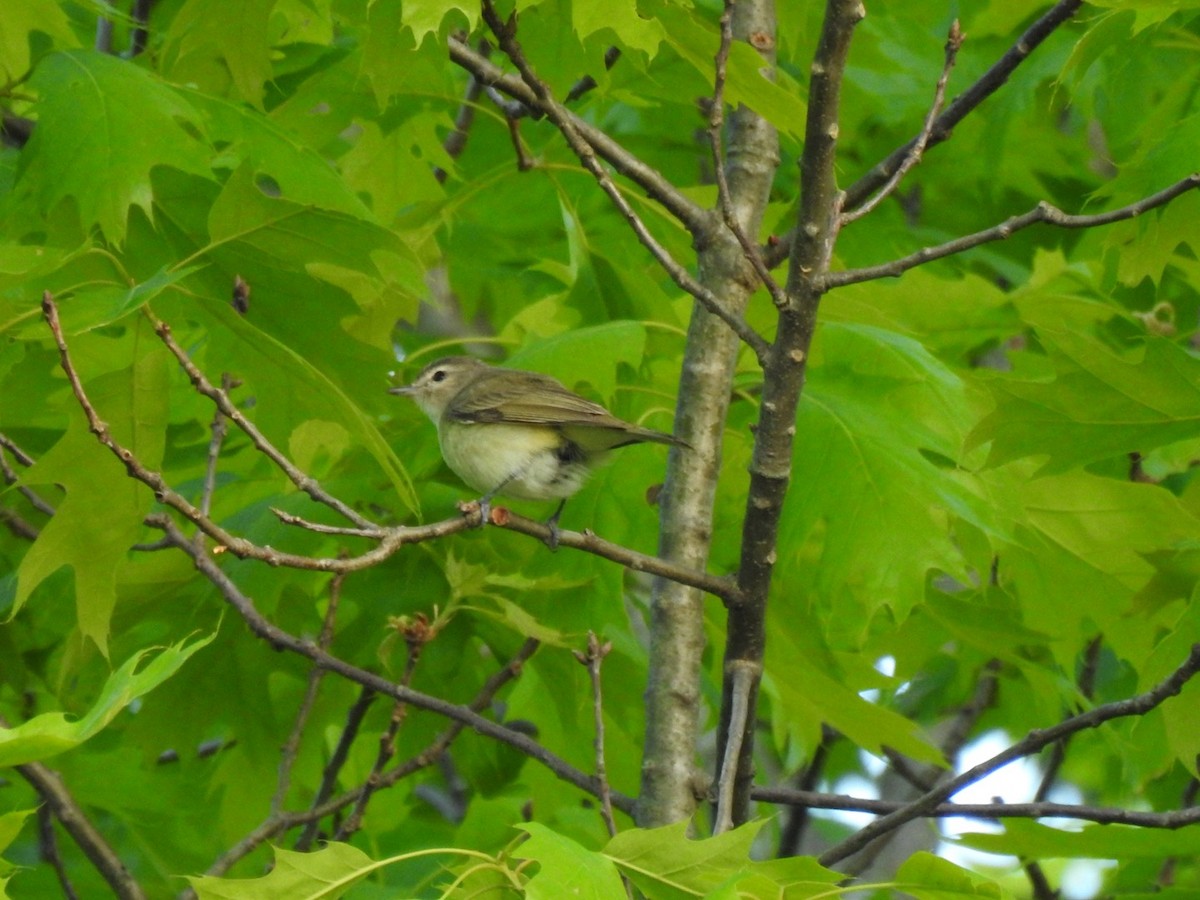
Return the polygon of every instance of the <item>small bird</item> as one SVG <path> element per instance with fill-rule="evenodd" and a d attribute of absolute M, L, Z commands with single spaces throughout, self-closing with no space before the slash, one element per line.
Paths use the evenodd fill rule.
<path fill-rule="evenodd" d="M 603 407 L 573 393 L 552 377 L 536 373 L 495 367 L 469 356 L 443 358 L 428 364 L 411 384 L 390 389 L 390 393 L 411 397 L 436 425 L 443 460 L 468 486 L 483 493 L 480 503 L 483 522 L 488 522 L 491 498 L 500 495 L 521 499 L 562 501 L 549 520 L 551 548 L 557 547 L 557 524 L 567 498 L 579 491 L 593 468 L 602 463 L 610 450 L 641 441 L 688 446 L 670 434 L 644 428 L 615 417 Z"/>

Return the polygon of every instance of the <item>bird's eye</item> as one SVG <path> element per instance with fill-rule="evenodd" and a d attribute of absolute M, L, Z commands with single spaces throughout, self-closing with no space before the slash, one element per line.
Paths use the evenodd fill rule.
<path fill-rule="evenodd" d="M 439 369 L 434 372 L 431 376 L 431 380 L 435 382 L 440 382 L 446 379 L 447 374 L 445 370 Z"/>

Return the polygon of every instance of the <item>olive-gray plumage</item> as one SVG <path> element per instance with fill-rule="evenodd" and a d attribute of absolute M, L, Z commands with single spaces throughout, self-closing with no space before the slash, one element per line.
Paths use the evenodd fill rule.
<path fill-rule="evenodd" d="M 600 405 L 574 394 L 553 378 L 537 373 L 494 367 L 472 357 L 448 357 L 429 364 L 410 385 L 392 389 L 392 393 L 411 397 L 436 424 L 443 457 L 451 469 L 488 501 L 496 494 L 522 499 L 563 501 L 581 488 L 591 469 L 603 461 L 609 450 L 642 441 L 683 445 L 673 436 L 621 420 Z"/>

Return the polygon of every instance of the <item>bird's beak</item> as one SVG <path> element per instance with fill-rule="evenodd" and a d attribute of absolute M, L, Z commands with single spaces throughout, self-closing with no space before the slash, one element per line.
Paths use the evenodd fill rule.
<path fill-rule="evenodd" d="M 398 395 L 408 395 L 412 393 L 413 389 L 413 385 L 404 385 L 391 388 L 388 391 L 389 394 Z"/>

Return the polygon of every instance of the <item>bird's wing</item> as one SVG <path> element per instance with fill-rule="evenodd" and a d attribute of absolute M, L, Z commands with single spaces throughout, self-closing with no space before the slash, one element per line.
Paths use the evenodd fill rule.
<path fill-rule="evenodd" d="M 551 377 L 526 372 L 526 380 L 522 383 L 484 376 L 469 384 L 452 402 L 453 411 L 446 414 L 456 421 L 466 423 L 509 423 L 553 426 L 560 429 L 571 440 L 591 450 L 609 449 L 642 441 L 686 445 L 671 435 L 638 426 L 614 416 L 604 407 L 575 394 Z"/>
<path fill-rule="evenodd" d="M 529 373 L 523 381 L 513 384 L 509 379 L 482 377 L 471 383 L 454 399 L 452 417 L 460 422 L 493 423 L 498 422 L 553 425 L 589 425 L 597 427 L 625 427 L 626 423 L 610 414 L 605 408 L 571 392 L 553 378 Z"/>

